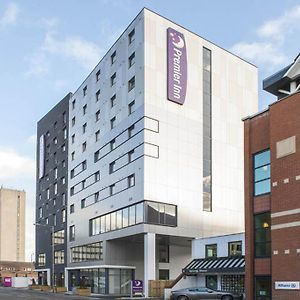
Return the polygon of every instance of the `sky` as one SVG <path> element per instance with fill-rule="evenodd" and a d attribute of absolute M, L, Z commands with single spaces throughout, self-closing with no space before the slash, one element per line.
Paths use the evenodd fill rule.
<path fill-rule="evenodd" d="M 298 0 L 277 1 L 273 0 L 188 0 L 184 1 L 170 0 L 35 0 L 18 1 L 0 0 L 0 184 L 6 187 L 27 191 L 26 218 L 26 259 L 30 261 L 34 248 L 35 169 L 36 135 L 36 122 L 70 91 L 73 93 L 117 38 L 143 7 L 147 7 L 254 64 L 258 67 L 259 77 L 259 106 L 261 110 L 276 99 L 260 89 L 262 80 L 293 61 L 300 51 L 297 37 L 300 32 L 300 5 Z"/>

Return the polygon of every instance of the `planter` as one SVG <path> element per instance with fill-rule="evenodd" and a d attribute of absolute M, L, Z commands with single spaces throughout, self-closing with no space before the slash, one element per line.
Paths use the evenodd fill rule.
<path fill-rule="evenodd" d="M 43 285 L 41 288 L 42 291 L 49 292 L 51 289 L 51 287 L 49 286 Z"/>
<path fill-rule="evenodd" d="M 83 296 L 90 296 L 91 294 L 91 289 L 89 288 L 76 288 L 76 295 Z"/>
<path fill-rule="evenodd" d="M 56 293 L 63 293 L 67 292 L 67 288 L 63 287 L 56 287 L 54 288 Z"/>
<path fill-rule="evenodd" d="M 38 285 L 30 285 L 29 288 L 29 290 L 41 290 L 42 288 L 42 286 Z"/>

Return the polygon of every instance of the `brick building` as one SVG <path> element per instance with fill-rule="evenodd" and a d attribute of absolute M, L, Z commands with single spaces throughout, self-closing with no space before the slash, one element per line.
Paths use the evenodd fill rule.
<path fill-rule="evenodd" d="M 265 90 L 277 96 L 279 100 L 272 104 L 265 110 L 257 114 L 244 119 L 245 175 L 245 217 L 246 237 L 245 241 L 246 247 L 246 291 L 247 299 L 264 300 L 274 299 L 279 300 L 296 300 L 300 299 L 299 285 L 300 281 L 300 203 L 299 199 L 300 191 L 300 67 L 300 57 L 298 56 L 293 63 L 275 74 L 264 80 L 263 85 Z"/>

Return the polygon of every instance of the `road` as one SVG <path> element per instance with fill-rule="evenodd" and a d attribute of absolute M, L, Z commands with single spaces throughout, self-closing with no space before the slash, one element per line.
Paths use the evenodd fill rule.
<path fill-rule="evenodd" d="M 94 299 L 96 298 L 87 297 L 83 297 L 77 296 L 52 293 L 37 291 L 33 291 L 25 289 L 20 289 L 8 288 L 0 287 L 0 300 L 14 300 L 18 299 L 23 300 L 64 300 L 68 299 L 69 300 L 89 300 Z"/>

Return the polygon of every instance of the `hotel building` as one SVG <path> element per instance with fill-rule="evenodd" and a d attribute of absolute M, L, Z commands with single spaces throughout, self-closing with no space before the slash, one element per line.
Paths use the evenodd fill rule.
<path fill-rule="evenodd" d="M 69 99 L 68 119 L 68 184 L 67 243 L 67 250 L 64 254 L 65 264 L 65 284 L 70 288 L 84 280 L 91 285 L 92 292 L 102 294 L 130 294 L 130 280 L 134 278 L 144 280 L 144 294 L 148 295 L 148 281 L 158 279 L 175 279 L 190 261 L 192 238 L 241 232 L 244 228 L 243 137 L 243 125 L 241 118 L 257 111 L 257 70 L 254 66 L 194 33 L 147 9 L 143 9 L 122 34 L 91 73 Z M 45 128 L 39 132 L 38 140 L 47 132 Z M 49 246 L 50 239 L 44 244 Z"/>
<path fill-rule="evenodd" d="M 245 195 L 246 263 L 246 298 L 261 300 L 293 300 L 300 299 L 300 241 L 299 237 L 300 231 L 299 215 L 300 211 L 299 201 L 300 185 L 300 161 L 299 157 L 300 137 L 299 115 L 300 111 L 300 60 L 299 55 L 293 63 L 263 81 L 263 88 L 278 97 L 278 101 L 273 103 L 263 111 L 244 119 L 245 143 Z"/>

